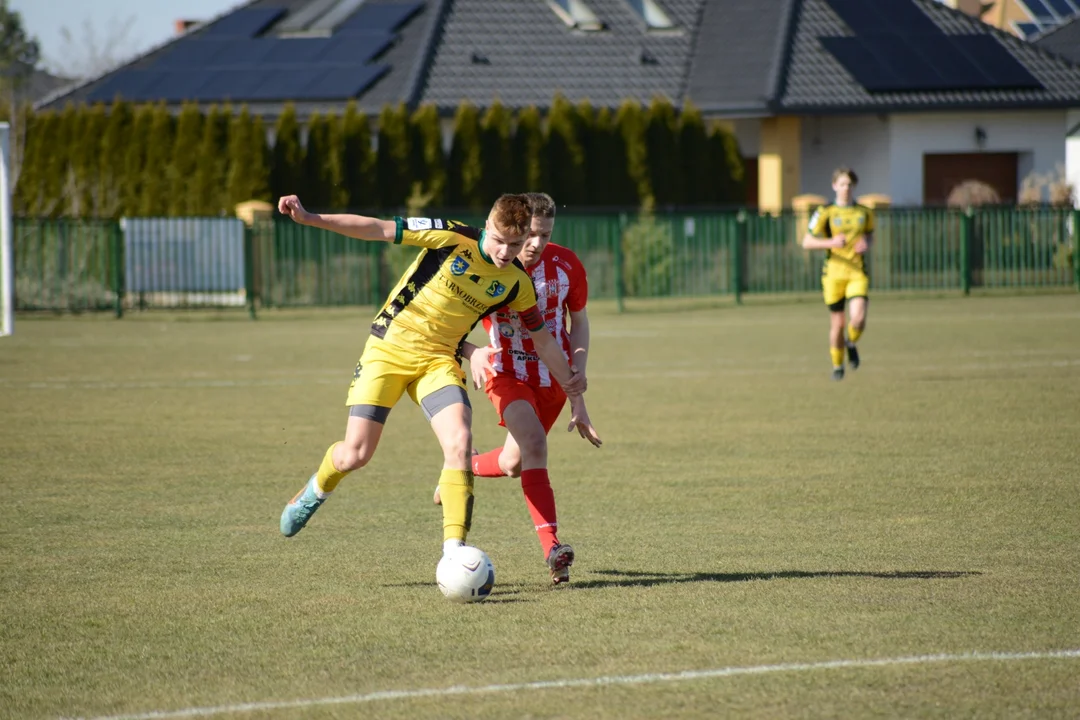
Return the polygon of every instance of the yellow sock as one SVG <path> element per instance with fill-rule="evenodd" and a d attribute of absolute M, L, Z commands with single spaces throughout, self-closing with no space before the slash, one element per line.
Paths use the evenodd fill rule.
<path fill-rule="evenodd" d="M 316 486 L 319 491 L 325 493 L 329 493 L 333 491 L 341 480 L 348 474 L 348 470 L 344 472 L 337 470 L 333 463 L 333 454 L 334 448 L 341 443 L 337 442 L 329 447 L 319 467 L 316 478 Z"/>
<path fill-rule="evenodd" d="M 444 540 L 460 540 L 464 542 L 471 525 L 473 502 L 473 474 L 471 470 L 459 470 L 443 469 L 440 476 L 439 484 L 443 517 Z"/>
<path fill-rule="evenodd" d="M 844 362 L 844 348 L 836 348 L 830 347 L 830 356 L 834 367 L 842 367 Z"/>
<path fill-rule="evenodd" d="M 861 329 L 857 329 L 853 326 L 849 324 L 847 329 L 848 337 L 849 342 L 853 344 L 857 342 L 861 335 L 863 331 Z"/>

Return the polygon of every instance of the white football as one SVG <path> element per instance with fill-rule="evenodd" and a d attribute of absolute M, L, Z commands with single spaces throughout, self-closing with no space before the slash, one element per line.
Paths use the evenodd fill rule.
<path fill-rule="evenodd" d="M 465 545 L 444 554 L 437 566 L 436 577 L 439 588 L 446 597 L 452 601 L 462 603 L 475 602 L 485 600 L 493 589 L 495 578 L 495 571 L 489 556 L 478 548 Z"/>

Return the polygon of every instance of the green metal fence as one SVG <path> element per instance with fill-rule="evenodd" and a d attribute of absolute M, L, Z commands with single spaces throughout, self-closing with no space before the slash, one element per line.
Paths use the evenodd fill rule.
<path fill-rule="evenodd" d="M 198 307 L 246 307 L 254 315 L 257 308 L 378 304 L 419 251 L 415 248 L 360 241 L 278 219 L 260 221 L 246 229 L 235 219 L 197 218 L 106 221 L 18 218 L 14 222 L 16 310 L 87 311 Z M 554 240 L 576 251 L 589 274 L 591 299 L 615 299 L 621 308 L 626 299 L 725 296 L 818 292 L 823 252 L 803 250 L 799 242 L 808 222 L 805 213 L 759 214 L 745 211 L 722 213 L 657 213 L 559 214 Z M 973 288 L 1080 288 L 1076 248 L 1080 212 L 1066 209 L 991 208 L 966 211 L 938 209 L 894 209 L 877 211 L 875 241 L 867 260 L 872 290 L 969 292 Z M 480 222 L 480 218 L 457 216 L 467 222 Z"/>

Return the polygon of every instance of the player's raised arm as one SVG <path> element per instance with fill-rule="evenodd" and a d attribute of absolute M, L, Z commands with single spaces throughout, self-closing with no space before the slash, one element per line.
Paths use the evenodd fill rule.
<path fill-rule="evenodd" d="M 397 222 L 350 214 L 323 214 L 308 212 L 295 194 L 279 198 L 278 209 L 281 214 L 286 215 L 299 224 L 316 227 L 360 240 L 394 242 L 397 231 Z"/>

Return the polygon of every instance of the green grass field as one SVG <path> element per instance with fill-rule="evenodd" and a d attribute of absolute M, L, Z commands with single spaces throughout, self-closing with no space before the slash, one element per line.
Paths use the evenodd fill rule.
<path fill-rule="evenodd" d="M 472 542 L 489 552 L 497 569 L 496 591 L 486 604 L 448 604 L 433 582 L 441 545 L 441 515 L 430 502 L 442 456 L 419 410 L 407 401 L 395 408 L 374 462 L 350 477 L 303 533 L 287 541 L 278 532 L 279 513 L 345 426 L 344 394 L 370 320 L 371 310 L 218 315 L 145 313 L 117 321 L 107 317 L 20 318 L 15 337 L 0 339 L 0 479 L 5 501 L 0 537 L 0 717 L 454 718 L 931 717 L 1077 717 L 1080 703 L 1080 297 L 1054 296 L 874 300 L 862 349 L 864 366 L 841 384 L 829 381 L 825 312 L 817 302 L 624 315 L 595 306 L 588 401 L 605 444 L 600 450 L 558 428 L 551 440 L 551 465 L 564 539 L 579 551 L 571 585 L 552 589 L 516 480 L 479 478 Z M 483 396 L 474 392 L 476 445 L 487 450 L 503 437 Z"/>

